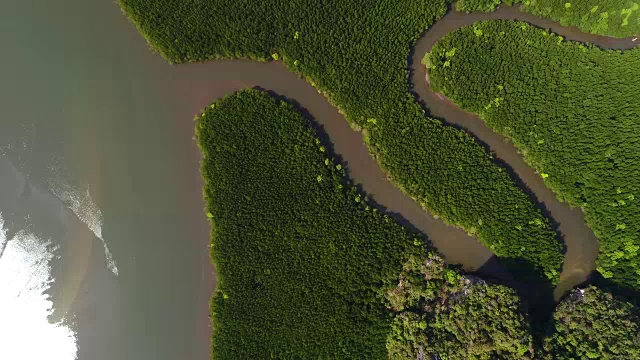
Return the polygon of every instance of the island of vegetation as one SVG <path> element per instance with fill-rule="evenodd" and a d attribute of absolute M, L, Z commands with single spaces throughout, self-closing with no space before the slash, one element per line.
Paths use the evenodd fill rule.
<path fill-rule="evenodd" d="M 640 1 L 636 0 L 504 0 L 459 0 L 456 4 L 458 10 L 469 12 L 479 11 L 488 12 L 495 10 L 502 3 L 509 5 L 520 4 L 523 11 L 539 16 L 549 18 L 565 26 L 575 26 L 584 32 L 613 37 L 628 37 L 640 35 Z"/>
<path fill-rule="evenodd" d="M 592 287 L 576 291 L 560 303 L 553 319 L 540 327 L 545 332 L 532 332 L 524 304 L 514 290 L 460 272 L 447 265 L 424 238 L 409 231 L 381 212 L 346 178 L 342 165 L 334 161 L 331 149 L 309 120 L 304 118 L 291 104 L 259 90 L 243 90 L 218 100 L 196 118 L 196 131 L 203 156 L 202 167 L 208 216 L 212 224 L 212 256 L 217 268 L 219 283 L 211 303 L 214 359 L 300 358 L 381 359 L 483 359 L 582 358 L 596 354 L 613 359 L 623 355 L 637 355 L 639 351 L 637 309 L 630 304 Z"/>
<path fill-rule="evenodd" d="M 492 128 L 511 139 L 529 164 L 538 170 L 539 174 L 560 199 L 584 210 L 586 220 L 600 241 L 600 255 L 597 260 L 598 272 L 620 286 L 640 289 L 640 205 L 637 198 L 640 193 L 640 121 L 640 100 L 640 49 L 636 48 L 625 52 L 604 50 L 583 44 L 563 41 L 561 37 L 521 22 L 497 20 L 480 22 L 448 34 L 435 45 L 429 57 L 429 71 L 432 90 L 441 92 L 464 109 L 476 113 Z"/>
<path fill-rule="evenodd" d="M 563 259 L 562 244 L 547 219 L 504 168 L 496 163 L 493 157 L 467 133 L 428 117 L 410 92 L 408 66 L 410 48 L 423 31 L 447 11 L 447 0 L 407 1 L 383 0 L 367 2 L 349 0 L 328 2 L 312 0 L 234 1 L 216 0 L 192 2 L 169 0 L 118 0 L 121 6 L 154 48 L 170 62 L 181 63 L 226 58 L 249 58 L 261 61 L 280 60 L 291 70 L 303 76 L 343 112 L 352 126 L 363 130 L 370 151 L 393 182 L 425 208 L 448 223 L 464 228 L 492 250 L 518 278 L 535 279 L 540 282 L 557 283 Z"/>

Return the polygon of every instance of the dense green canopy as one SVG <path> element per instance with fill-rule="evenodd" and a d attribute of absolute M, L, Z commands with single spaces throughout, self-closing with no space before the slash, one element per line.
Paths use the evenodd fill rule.
<path fill-rule="evenodd" d="M 560 37 L 521 22 L 507 21 L 486 21 L 462 28 L 443 37 L 432 49 L 430 75 L 432 89 L 443 93 L 464 109 L 478 114 L 489 126 L 513 140 L 529 164 L 537 169 L 547 185 L 554 190 L 560 199 L 584 210 L 587 222 L 601 242 L 597 268 L 604 277 L 624 286 L 640 288 L 640 162 L 640 48 L 624 52 L 607 51 L 573 42 L 566 42 Z"/>
<path fill-rule="evenodd" d="M 387 351 L 395 358 L 392 332 L 403 312 L 421 316 L 428 321 L 429 340 L 420 344 L 426 350 L 456 358 L 469 351 L 483 358 L 490 354 L 521 355 L 527 352 L 531 339 L 526 321 L 518 311 L 518 300 L 512 290 L 461 276 L 457 271 L 445 266 L 441 257 L 421 239 L 370 206 L 365 196 L 350 185 L 340 164 L 335 164 L 309 123 L 290 105 L 257 90 L 245 90 L 219 100 L 197 118 L 196 128 L 203 157 L 202 167 L 208 216 L 212 223 L 212 254 L 220 281 L 212 302 L 213 324 L 213 355 L 215 359 L 306 358 L 387 359 Z M 416 349 L 404 339 L 401 346 Z"/>
<path fill-rule="evenodd" d="M 456 4 L 458 10 L 467 12 L 480 11 L 488 12 L 493 10 L 502 3 L 510 5 L 517 3 L 522 3 L 521 9 L 534 15 L 550 18 L 560 23 L 564 26 L 576 26 L 583 31 L 595 34 L 617 37 L 628 37 L 640 35 L 640 1 L 636 0 L 459 0 Z"/>
<path fill-rule="evenodd" d="M 615 298 L 610 294 L 591 286 L 581 290 L 575 290 L 564 300 L 559 304 L 554 315 L 554 322 L 551 330 L 554 334 L 545 341 L 546 358 L 562 360 L 577 359 L 640 359 L 640 325 L 637 308 L 626 302 Z"/>
<path fill-rule="evenodd" d="M 292 106 L 254 89 L 221 98 L 197 118 L 196 128 L 202 153 L 207 215 L 212 220 L 212 253 L 220 281 L 211 305 L 213 317 L 213 356 L 217 359 L 292 358 L 412 359 L 430 355 L 445 359 L 520 359 L 534 356 L 532 335 L 514 290 L 460 274 L 448 266 L 424 241 L 374 209 L 348 180 L 310 124 Z M 364 129 L 369 147 L 394 182 L 432 212 L 474 234 L 515 270 L 516 276 L 557 281 L 562 249 L 546 219 L 495 160 L 467 134 L 428 118 L 409 92 L 407 58 L 418 35 L 446 12 L 448 0 L 361 1 L 271 0 L 117 0 L 153 47 L 172 63 L 246 57 L 262 61 L 281 60 L 291 70 L 301 74 L 343 112 L 353 127 Z M 637 129 L 637 51 L 620 54 L 569 43 L 522 23 L 490 22 L 467 28 L 446 37 L 431 54 L 433 84 L 466 108 L 479 112 L 490 125 L 513 139 L 554 190 L 573 205 L 584 206 L 588 220 L 602 241 L 601 273 L 620 283 L 634 285 L 640 269 L 636 262 L 639 245 L 636 198 L 638 146 L 630 135 Z M 636 309 L 590 287 L 583 295 L 573 295 L 559 305 L 550 337 L 543 341 L 549 358 L 639 357 Z M 532 0 L 526 4 L 542 14 L 590 31 L 615 35 L 636 33 L 636 6 L 613 10 L 603 4 L 585 16 L 583 4 L 562 4 L 565 12 L 551 0 Z M 479 10 L 490 10 L 492 3 L 476 2 Z M 599 21 L 606 10 L 607 27 Z"/>
<path fill-rule="evenodd" d="M 493 11 L 500 5 L 504 3 L 508 5 L 512 5 L 519 0 L 462 0 L 458 0 L 455 4 L 457 11 L 472 12 L 489 12 Z"/>
<path fill-rule="evenodd" d="M 262 60 L 273 59 L 282 60 L 289 69 L 301 74 L 343 112 L 354 127 L 365 128 L 367 144 L 381 166 L 398 186 L 413 197 L 424 207 L 448 222 L 462 227 L 477 237 L 510 265 L 517 276 L 556 283 L 562 262 L 561 245 L 547 220 L 504 169 L 496 164 L 489 153 L 464 132 L 428 118 L 410 93 L 407 61 L 411 47 L 421 33 L 447 11 L 447 0 L 384 0 L 362 1 L 351 0 L 331 1 L 303 0 L 205 0 L 193 1 L 171 0 L 119 0 L 120 4 L 156 50 L 172 62 L 204 61 L 209 59 L 247 57 Z"/>
<path fill-rule="evenodd" d="M 348 183 L 339 164 L 334 163 L 308 122 L 291 106 L 257 90 L 246 90 L 219 100 L 197 120 L 196 130 L 203 157 L 202 167 L 208 215 L 212 223 L 212 254 L 216 265 L 219 282 L 212 304 L 213 320 L 213 353 L 215 359 L 306 358 L 312 353 L 317 358 L 383 359 L 386 353 L 385 339 L 389 329 L 389 318 L 385 315 L 383 297 L 378 288 L 395 280 L 406 255 L 425 251 L 424 241 L 370 207 L 364 196 Z"/>

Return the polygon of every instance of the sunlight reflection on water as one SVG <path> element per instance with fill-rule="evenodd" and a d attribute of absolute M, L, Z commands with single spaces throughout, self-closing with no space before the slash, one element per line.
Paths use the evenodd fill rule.
<path fill-rule="evenodd" d="M 0 328 L 0 359 L 39 359 L 68 360 L 77 359 L 77 350 L 76 335 L 69 325 L 62 322 L 52 324 L 47 319 L 52 312 L 53 305 L 46 292 L 52 283 L 50 262 L 55 256 L 55 250 L 50 241 L 45 241 L 23 230 L 15 234 L 11 239 L 7 239 L 7 233 L 4 227 L 4 222 L 0 213 L 0 245 L 5 244 L 4 251 L 0 259 L 0 317 L 2 324 Z"/>

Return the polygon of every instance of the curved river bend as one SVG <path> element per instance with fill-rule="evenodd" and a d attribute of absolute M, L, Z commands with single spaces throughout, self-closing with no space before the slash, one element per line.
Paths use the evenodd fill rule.
<path fill-rule="evenodd" d="M 491 264 L 492 254 L 472 237 L 431 217 L 387 180 L 363 143 L 361 134 L 353 131 L 342 116 L 313 87 L 278 63 L 262 64 L 243 60 L 172 66 L 150 52 L 144 40 L 112 1 L 63 0 L 64 5 L 46 0 L 9 3 L 0 15 L 0 36 L 6 49 L 5 66 L 0 67 L 0 115 L 0 172 L 15 168 L 36 188 L 46 189 L 55 167 L 66 170 L 72 183 L 89 190 L 104 218 L 102 232 L 120 272 L 116 278 L 106 266 L 101 244 L 77 220 L 79 231 L 56 219 L 58 206 L 40 207 L 41 216 L 55 222 L 42 228 L 42 235 L 65 251 L 52 261 L 54 268 L 62 269 L 51 285 L 56 316 L 63 316 L 76 324 L 79 359 L 115 359 L 164 360 L 209 359 L 208 303 L 215 280 L 208 256 L 208 226 L 203 210 L 198 150 L 193 141 L 193 115 L 219 97 L 242 88 L 259 86 L 297 101 L 322 125 L 353 179 L 375 201 L 402 221 L 427 235 L 451 263 L 461 263 L 468 269 L 488 273 L 500 272 Z M 504 8 L 495 13 L 469 15 L 450 12 L 417 42 L 412 68 L 414 89 L 435 116 L 466 128 L 507 163 L 549 211 L 565 237 L 569 249 L 563 277 L 567 286 L 582 281 L 592 266 L 598 248 L 580 213 L 559 203 L 534 172 L 525 165 L 515 149 L 476 118 L 432 94 L 424 84 L 425 73 L 417 59 L 442 35 L 472 21 L 490 18 L 516 18 L 549 28 L 569 38 L 612 48 L 631 47 L 630 41 L 593 37 L 511 9 Z M 1 195 L 0 208 L 6 221 L 17 210 Z M 0 194 L 15 194 L 15 185 L 0 182 Z M 65 246 L 83 240 L 88 247 Z M 56 194 L 45 193 L 42 198 L 50 198 Z"/>
<path fill-rule="evenodd" d="M 352 130 L 345 119 L 310 85 L 289 71 L 280 63 L 263 64 L 244 60 L 235 60 L 200 64 L 178 65 L 176 71 L 185 74 L 180 76 L 198 76 L 192 72 L 214 73 L 217 79 L 237 80 L 240 86 L 229 86 L 224 91 L 233 91 L 244 87 L 257 86 L 273 91 L 297 102 L 321 125 L 332 143 L 334 151 L 346 162 L 349 175 L 373 200 L 395 216 L 401 222 L 411 226 L 426 235 L 443 254 L 448 263 L 461 263 L 467 270 L 506 277 L 491 260 L 492 252 L 460 229 L 448 226 L 422 210 L 420 206 L 390 183 L 363 143 L 361 134 Z M 636 43 L 629 39 L 617 39 L 584 33 L 573 27 L 563 27 L 552 21 L 521 12 L 515 7 L 504 6 L 492 13 L 475 13 L 469 14 L 451 11 L 424 34 L 417 43 L 413 52 L 411 81 L 415 92 L 426 106 L 431 115 L 448 123 L 463 127 L 472 134 L 510 168 L 518 179 L 532 194 L 556 224 L 568 248 L 560 283 L 555 292 L 556 299 L 584 281 L 595 268 L 595 260 L 598 253 L 598 243 L 592 231 L 587 227 L 582 212 L 558 201 L 554 193 L 545 186 L 540 176 L 525 163 L 515 147 L 503 137 L 490 129 L 475 115 L 465 112 L 438 94 L 431 92 L 425 79 L 426 72 L 419 59 L 445 34 L 476 21 L 490 19 L 509 19 L 525 21 L 559 34 L 570 40 L 588 42 L 604 48 L 625 49 L 633 47 Z"/>
<path fill-rule="evenodd" d="M 515 6 L 501 6 L 497 11 L 490 13 L 467 13 L 451 11 L 427 31 L 416 44 L 412 57 L 412 70 L 411 81 L 413 90 L 425 105 L 429 114 L 447 123 L 462 127 L 486 145 L 498 159 L 511 169 L 518 179 L 535 197 L 550 218 L 555 221 L 567 247 L 561 280 L 554 293 L 556 301 L 574 287 L 586 281 L 590 273 L 595 270 L 595 261 L 599 250 L 598 240 L 586 224 L 582 211 L 578 208 L 571 208 L 565 203 L 560 202 L 552 191 L 545 186 L 540 176 L 530 167 L 524 161 L 513 144 L 490 128 L 477 116 L 461 109 L 443 96 L 430 90 L 426 69 L 420 62 L 426 52 L 430 52 L 435 43 L 445 35 L 462 27 L 482 20 L 503 19 L 524 21 L 562 36 L 567 40 L 594 44 L 602 48 L 621 50 L 632 48 L 638 44 L 630 38 L 620 39 L 584 33 L 575 27 L 565 27 L 553 21 L 522 12 Z"/>

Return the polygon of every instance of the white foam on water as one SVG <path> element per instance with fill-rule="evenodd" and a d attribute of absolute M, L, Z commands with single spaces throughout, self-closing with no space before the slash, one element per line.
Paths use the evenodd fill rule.
<path fill-rule="evenodd" d="M 4 221 L 0 213 L 0 258 L 2 258 L 2 256 L 6 247 L 8 240 L 6 234 L 6 229 L 4 229 Z"/>
<path fill-rule="evenodd" d="M 39 239 L 34 235 L 21 230 L 13 238 L 8 239 L 1 214 L 0 215 L 0 244 L 5 243 L 5 250 L 0 260 L 0 359 L 7 360 L 38 359 L 65 360 L 77 360 L 77 341 L 75 332 L 68 326 L 62 323 L 51 323 L 46 319 L 52 312 L 53 303 L 45 293 L 52 283 L 50 262 L 54 257 L 51 242 Z"/>
<path fill-rule="evenodd" d="M 84 189 L 74 188 L 66 182 L 61 180 L 59 174 L 53 179 L 49 179 L 49 189 L 53 194 L 66 204 L 82 222 L 86 224 L 96 237 L 100 239 L 104 247 L 107 268 L 117 276 L 118 270 L 116 263 L 105 241 L 102 236 L 102 228 L 103 220 L 102 213 L 100 209 L 91 198 L 90 191 L 88 186 Z"/>

